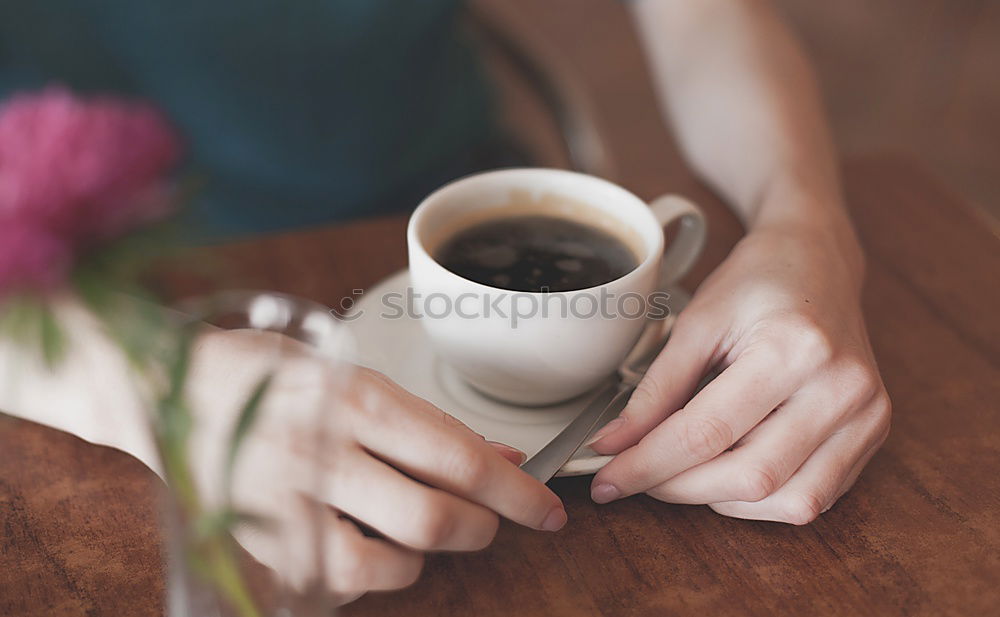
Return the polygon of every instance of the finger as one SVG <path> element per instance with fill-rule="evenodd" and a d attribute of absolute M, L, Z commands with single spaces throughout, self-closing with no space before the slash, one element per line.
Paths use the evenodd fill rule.
<path fill-rule="evenodd" d="M 365 538 L 355 525 L 340 518 L 328 506 L 295 494 L 288 494 L 282 506 L 267 517 L 267 525 L 239 525 L 234 530 L 234 538 L 260 562 L 273 570 L 283 584 L 302 593 L 315 581 L 322 580 L 339 603 L 346 603 L 370 590 L 399 588 L 412 583 L 419 574 L 423 561 L 420 554 L 375 538 Z M 323 573 L 317 571 L 317 563 L 323 562 Z"/>
<path fill-rule="evenodd" d="M 757 502 L 732 501 L 709 504 L 712 509 L 721 514 L 738 518 L 775 521 L 801 525 L 811 522 L 822 512 L 828 509 L 849 484 L 882 443 L 888 430 L 888 417 L 876 411 L 868 414 L 874 419 L 863 422 L 834 434 L 817 449 L 785 484 L 770 496 Z"/>
<path fill-rule="evenodd" d="M 680 410 L 667 418 L 636 445 L 622 452 L 598 473 L 592 484 L 592 498 L 600 504 L 622 497 L 646 491 L 682 472 L 717 456 L 746 434 L 797 388 L 799 380 L 795 375 L 774 369 L 783 365 L 769 352 L 747 351 Z"/>
<path fill-rule="evenodd" d="M 267 509 L 258 511 L 264 518 L 265 524 L 244 523 L 236 526 L 233 531 L 234 538 L 261 563 L 271 569 L 283 584 L 300 592 L 305 591 L 310 583 L 316 581 L 319 544 L 313 517 L 322 513 L 315 502 L 305 498 L 293 490 L 272 497 Z"/>
<path fill-rule="evenodd" d="M 465 551 L 482 549 L 492 541 L 498 527 L 498 518 L 494 513 L 483 507 L 449 493 L 417 482 L 359 449 L 356 454 L 345 456 L 341 467 L 331 471 L 321 494 L 315 497 L 355 518 L 402 545 L 418 550 L 442 550 Z M 511 466 L 501 459 L 503 465 Z"/>
<path fill-rule="evenodd" d="M 491 441 L 486 442 L 503 457 L 515 466 L 519 466 L 525 462 L 527 458 L 526 454 L 524 452 L 510 446 L 502 443 Z"/>
<path fill-rule="evenodd" d="M 375 371 L 366 371 L 374 378 L 399 397 L 408 397 L 413 399 L 415 404 L 410 406 L 415 410 L 425 413 L 437 420 L 455 428 L 460 432 L 467 433 L 481 440 L 485 440 L 484 436 L 474 431 L 455 417 L 444 412 L 432 404 L 425 400 L 414 397 L 382 373 Z M 502 456 L 516 466 L 523 464 L 527 457 L 525 453 L 506 444 L 493 441 L 485 441 Z"/>
<path fill-rule="evenodd" d="M 830 387 L 826 380 L 819 380 L 801 389 L 741 439 L 731 451 L 726 451 L 713 459 L 682 472 L 646 492 L 653 498 L 672 503 L 705 504 L 726 501 L 758 501 L 767 497 L 783 485 L 802 464 L 843 422 L 845 401 L 838 400 L 839 390 Z"/>
<path fill-rule="evenodd" d="M 590 447 L 600 454 L 616 454 L 634 445 L 669 415 L 682 407 L 689 399 L 699 382 L 711 366 L 718 347 L 718 336 L 680 317 L 665 347 L 649 368 L 619 417 L 606 425 L 597 435 Z"/>
<path fill-rule="evenodd" d="M 390 590 L 402 588 L 416 582 L 425 560 L 421 554 L 380 539 L 365 537 L 353 523 L 338 517 L 332 510 L 327 516 L 324 549 L 325 576 L 327 588 L 339 596 L 340 603 L 346 603 L 369 591 Z"/>
<path fill-rule="evenodd" d="M 544 485 L 511 464 L 490 445 L 472 431 L 432 405 L 403 391 L 381 401 L 385 416 L 357 426 L 355 433 L 361 445 L 383 460 L 407 474 L 433 486 L 486 507 L 515 522 L 537 529 L 556 531 L 565 524 L 567 517 L 560 499 Z"/>
<path fill-rule="evenodd" d="M 878 451 L 884 443 L 889 433 L 889 428 L 887 425 L 882 435 L 856 463 L 836 493 L 833 499 L 824 507 L 823 512 L 828 510 L 846 493 L 850 490 L 857 480 L 861 472 L 871 459 Z"/>

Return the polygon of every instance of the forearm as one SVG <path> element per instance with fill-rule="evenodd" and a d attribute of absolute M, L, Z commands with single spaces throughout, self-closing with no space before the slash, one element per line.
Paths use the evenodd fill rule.
<path fill-rule="evenodd" d="M 145 407 L 131 377 L 127 363 L 94 318 L 68 297 L 54 306 L 66 337 L 65 357 L 54 367 L 46 366 L 37 349 L 0 337 L 0 412 L 49 426 L 78 436 L 87 441 L 120 449 L 135 456 L 152 469 L 158 470 L 158 459 L 150 436 Z"/>
<path fill-rule="evenodd" d="M 801 49 L 770 3 L 760 0 L 636 0 L 630 4 L 664 108 L 685 155 L 698 174 L 724 196 L 750 230 L 772 227 L 790 227 L 815 230 L 831 238 L 859 270 L 861 258 L 843 203 L 832 142 L 824 118 L 815 78 Z"/>
<path fill-rule="evenodd" d="M 130 453 L 162 477 L 161 461 L 153 439 L 150 393 L 143 390 L 153 385 L 129 364 L 122 349 L 110 338 L 98 318 L 68 294 L 52 304 L 65 339 L 64 354 L 54 366 L 47 366 L 37 348 L 0 337 L 0 412 L 62 430 L 96 444 L 108 446 Z M 209 328 L 192 344 L 186 394 L 197 427 L 192 436 L 192 447 L 202 452 L 219 450 L 211 440 L 222 443 L 236 412 L 264 373 L 285 358 L 305 357 L 304 345 L 275 333 L 249 331 L 230 332 Z M 152 307 L 161 312 L 165 320 L 184 320 L 188 318 L 167 307 Z M 219 468 L 216 460 L 211 463 L 201 459 L 199 473 Z M 122 303 L 143 301 L 121 296 Z M 217 478 L 209 477 L 204 482 L 214 482 Z"/>

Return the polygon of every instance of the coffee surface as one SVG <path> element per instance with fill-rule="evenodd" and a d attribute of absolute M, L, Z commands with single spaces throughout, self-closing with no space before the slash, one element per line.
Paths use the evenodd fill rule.
<path fill-rule="evenodd" d="M 601 285 L 625 275 L 638 265 L 636 257 L 624 242 L 608 232 L 593 226 L 554 216 L 532 215 L 501 218 L 480 223 L 458 232 L 441 246 L 435 257 L 445 268 L 462 277 L 492 287 L 524 292 L 569 291 Z"/>

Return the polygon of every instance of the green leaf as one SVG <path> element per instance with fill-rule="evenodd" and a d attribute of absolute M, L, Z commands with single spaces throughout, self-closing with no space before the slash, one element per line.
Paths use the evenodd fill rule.
<path fill-rule="evenodd" d="M 33 343 L 31 337 L 38 332 L 37 323 L 39 313 L 41 309 L 41 303 L 36 299 L 29 296 L 15 296 L 6 300 L 0 310 L 0 334 L 22 344 L 27 343 Z"/>
<path fill-rule="evenodd" d="M 52 310 L 48 307 L 42 307 L 39 316 L 39 322 L 41 349 L 46 366 L 51 370 L 55 368 L 64 355 L 66 345 L 62 330 Z"/>
<path fill-rule="evenodd" d="M 179 329 L 176 335 L 176 347 L 173 351 L 173 356 L 170 361 L 168 370 L 169 388 L 166 398 L 171 401 L 180 402 L 183 398 L 184 391 L 188 375 L 191 356 L 191 351 L 196 334 L 196 325 Z"/>
<path fill-rule="evenodd" d="M 85 264 L 78 267 L 73 271 L 71 282 L 73 287 L 82 301 L 94 314 L 101 315 L 107 313 L 112 295 L 112 289 L 106 283 L 105 279 L 93 268 Z"/>
<path fill-rule="evenodd" d="M 30 352 L 40 354 L 47 368 L 53 369 L 63 357 L 66 347 L 66 340 L 62 329 L 52 308 L 40 297 L 26 294 L 10 297 L 0 305 L 0 334 Z"/>
<path fill-rule="evenodd" d="M 237 523 L 237 517 L 235 511 L 230 508 L 224 508 L 217 511 L 211 511 L 202 513 L 195 522 L 193 526 L 193 532 L 197 541 L 201 541 L 212 537 L 222 536 L 227 533 Z"/>
<path fill-rule="evenodd" d="M 182 401 L 168 399 L 161 402 L 159 409 L 161 433 L 165 449 L 169 451 L 175 451 L 180 454 L 186 450 L 186 442 L 192 428 L 192 424 L 189 411 Z"/>
<path fill-rule="evenodd" d="M 167 389 L 156 407 L 157 414 L 156 421 L 158 446 L 164 462 L 167 477 L 174 490 L 185 493 L 184 498 L 194 500 L 194 485 L 189 473 L 187 457 L 188 449 L 188 442 L 193 426 L 193 421 L 190 410 L 184 398 L 184 391 L 189 368 L 191 349 L 194 333 L 193 329 L 184 329 L 177 332 L 175 340 L 176 345 L 172 350 L 173 355 L 165 366 L 168 380 Z"/>
<path fill-rule="evenodd" d="M 258 515 L 237 511 L 230 507 L 225 507 L 221 509 L 202 513 L 195 522 L 193 529 L 196 541 L 202 541 L 215 537 L 222 537 L 228 534 L 237 526 L 244 525 L 262 529 L 266 529 L 272 524 L 271 520 Z"/>
<path fill-rule="evenodd" d="M 223 488 L 231 499 L 231 491 L 232 477 L 236 458 L 240 449 L 256 418 L 267 389 L 270 385 L 273 375 L 269 374 L 261 379 L 244 404 L 235 424 L 230 440 L 228 455 L 225 463 Z"/>

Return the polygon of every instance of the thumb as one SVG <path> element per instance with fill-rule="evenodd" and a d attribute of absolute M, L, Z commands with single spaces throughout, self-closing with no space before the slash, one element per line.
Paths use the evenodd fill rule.
<path fill-rule="evenodd" d="M 667 343 L 636 388 L 620 416 L 610 422 L 595 435 L 589 447 L 601 454 L 616 454 L 636 444 L 650 431 L 666 418 L 679 409 L 689 400 L 698 383 L 707 371 L 718 346 L 718 335 L 706 336 L 706 328 L 691 325 L 689 320 L 679 319 Z"/>

